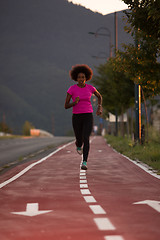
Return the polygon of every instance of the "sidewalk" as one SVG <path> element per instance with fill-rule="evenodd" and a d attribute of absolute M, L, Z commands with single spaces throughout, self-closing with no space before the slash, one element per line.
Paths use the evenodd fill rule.
<path fill-rule="evenodd" d="M 0 235 L 2 240 L 66 240 L 70 239 L 79 240 L 156 240 L 160 239 L 160 227 L 159 229 L 160 215 L 159 209 L 160 203 L 160 180 L 155 178 L 144 171 L 121 155 L 113 151 L 106 143 L 102 137 L 91 137 L 91 145 L 87 171 L 80 170 L 81 156 L 76 153 L 74 143 L 64 145 L 51 155 L 39 161 L 40 159 L 33 163 L 27 163 L 24 165 L 18 166 L 0 177 L 0 227 L 1 225 Z M 15 180 L 3 186 L 2 183 L 11 178 Z M 18 173 L 24 173 L 18 177 L 13 177 Z"/>

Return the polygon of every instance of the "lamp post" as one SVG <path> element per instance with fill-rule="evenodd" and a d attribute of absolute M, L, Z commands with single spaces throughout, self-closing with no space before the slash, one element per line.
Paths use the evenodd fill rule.
<path fill-rule="evenodd" d="M 89 32 L 89 34 L 91 34 L 95 36 L 95 37 L 100 36 L 104 36 L 109 37 L 110 41 L 109 42 L 110 56 L 111 58 L 112 56 L 112 45 L 111 32 L 108 28 L 104 27 L 99 27 L 101 28 L 98 28 L 96 32 Z M 102 31 L 104 30 L 108 32 L 107 33 L 103 33 Z"/>
<path fill-rule="evenodd" d="M 115 12 L 114 17 L 114 23 L 115 37 L 115 56 L 116 58 L 116 54 L 118 49 L 118 27 L 117 16 L 117 12 Z M 116 107 L 115 112 L 115 135 L 118 136 L 118 111 Z"/>
<path fill-rule="evenodd" d="M 141 145 L 141 88 L 140 84 L 135 84 L 135 142 L 139 142 Z M 137 35 L 137 30 L 135 33 L 136 36 L 135 41 L 135 46 L 138 50 L 140 47 L 140 46 L 138 42 Z"/>
<path fill-rule="evenodd" d="M 93 55 L 92 57 L 98 59 L 106 59 L 106 57 L 107 57 L 105 52 L 101 52 L 97 55 Z"/>

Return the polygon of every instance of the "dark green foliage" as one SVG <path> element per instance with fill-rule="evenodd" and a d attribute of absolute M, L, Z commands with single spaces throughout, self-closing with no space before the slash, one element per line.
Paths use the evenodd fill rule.
<path fill-rule="evenodd" d="M 126 11 L 127 20 L 129 24 L 128 32 L 130 32 L 134 38 L 136 44 L 134 45 L 125 46 L 125 52 L 120 55 L 125 61 L 126 69 L 128 69 L 129 74 L 133 76 L 134 81 L 138 83 L 142 86 L 145 93 L 147 97 L 152 96 L 159 94 L 160 90 L 160 65 L 158 59 L 160 55 L 160 0 L 141 0 L 143 1 L 137 0 L 134 1 L 130 0 L 123 0 L 129 7 L 130 11 Z"/>
<path fill-rule="evenodd" d="M 134 95 L 134 83 L 124 74 L 123 70 L 121 71 L 115 71 L 115 59 L 111 58 L 106 64 L 102 65 L 102 64 L 98 67 L 97 68 L 98 76 L 97 74 L 94 78 L 94 82 L 98 88 L 98 89 L 101 93 L 103 97 L 103 106 L 106 111 L 115 114 L 115 109 L 119 115 L 122 114 L 133 104 L 134 100 L 133 101 Z"/>
<path fill-rule="evenodd" d="M 152 132 L 152 134 L 148 134 L 150 135 L 149 140 L 149 142 L 144 145 L 140 145 L 140 144 L 135 145 L 133 141 L 130 139 L 122 137 L 116 137 L 111 135 L 107 135 L 106 138 L 108 143 L 115 149 L 119 152 L 123 154 L 133 160 L 139 160 L 147 164 L 154 169 L 157 170 L 158 174 L 160 174 L 160 159 L 159 136 L 156 137 L 156 142 L 154 137 L 153 136 L 153 132 L 156 133 L 154 129 L 150 129 Z"/>

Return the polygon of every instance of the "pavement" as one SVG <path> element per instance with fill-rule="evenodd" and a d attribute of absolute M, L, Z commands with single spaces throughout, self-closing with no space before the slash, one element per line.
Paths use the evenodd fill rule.
<path fill-rule="evenodd" d="M 81 170 L 80 165 L 82 157 L 76 153 L 74 142 L 62 145 L 54 152 L 42 158 L 16 166 L 0 176 L 0 236 L 1 240 L 80 240 L 156 240 L 160 239 L 160 179 L 153 176 L 123 156 L 116 152 L 109 146 L 106 143 L 103 137 L 99 136 L 91 137 L 91 145 L 88 163 L 88 171 Z"/>
<path fill-rule="evenodd" d="M 42 153 L 46 152 L 47 150 L 55 148 L 60 145 L 73 140 L 73 137 L 58 136 L 50 137 L 23 137 L 25 136 L 11 139 L 0 139 L 0 171 L 3 169 L 11 167 L 9 166 L 14 166 L 25 160 L 41 154 Z"/>

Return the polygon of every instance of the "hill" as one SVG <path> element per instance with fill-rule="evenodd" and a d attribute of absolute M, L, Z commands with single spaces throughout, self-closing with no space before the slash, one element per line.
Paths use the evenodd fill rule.
<path fill-rule="evenodd" d="M 105 16 L 91 11 L 81 6 L 75 5 L 64 0 L 26 0 L 6 0 L 0 2 L 0 54 L 1 52 L 0 62 L 0 121 L 2 121 L 2 115 L 5 114 L 7 124 L 12 128 L 15 133 L 20 133 L 22 126 L 27 119 L 37 128 L 43 129 L 50 132 L 54 131 L 54 135 L 65 135 L 71 128 L 71 109 L 66 111 L 64 108 L 64 102 L 67 89 L 73 83 L 70 79 L 68 73 L 72 66 L 76 64 L 85 63 L 92 67 L 95 73 L 94 66 L 99 64 L 105 61 L 105 59 L 98 59 L 92 58 L 93 55 L 98 55 L 105 52 L 106 58 L 109 57 L 109 37 L 95 37 L 87 33 L 91 31 L 95 32 L 98 28 L 103 27 L 107 28 L 111 31 L 112 37 L 112 42 L 114 45 L 114 14 L 109 14 Z M 118 12 L 118 43 L 120 49 L 121 43 L 130 41 L 129 36 L 123 31 L 124 23 L 122 20 L 123 12 Z"/>

